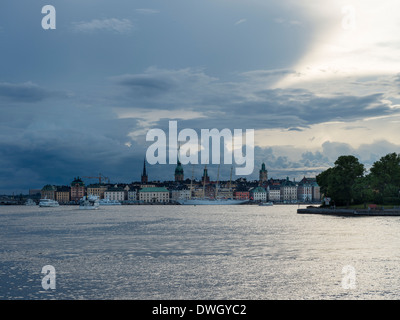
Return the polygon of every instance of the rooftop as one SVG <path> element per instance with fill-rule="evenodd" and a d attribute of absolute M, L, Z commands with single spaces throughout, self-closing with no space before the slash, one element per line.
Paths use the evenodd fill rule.
<path fill-rule="evenodd" d="M 169 192 L 167 188 L 163 187 L 146 187 L 148 188 L 144 188 L 140 189 L 140 192 Z"/>

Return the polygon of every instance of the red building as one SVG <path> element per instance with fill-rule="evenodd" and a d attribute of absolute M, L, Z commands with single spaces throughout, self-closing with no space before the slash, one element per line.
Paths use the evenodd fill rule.
<path fill-rule="evenodd" d="M 240 200 L 248 200 L 250 197 L 250 192 L 248 191 L 235 191 L 234 194 L 234 198 Z"/>
<path fill-rule="evenodd" d="M 71 184 L 71 191 L 70 189 L 71 195 L 71 201 L 75 201 L 76 202 L 80 200 L 84 195 L 85 197 L 85 189 L 84 182 L 80 179 L 82 178 L 77 177 L 76 179 L 75 177 Z"/>

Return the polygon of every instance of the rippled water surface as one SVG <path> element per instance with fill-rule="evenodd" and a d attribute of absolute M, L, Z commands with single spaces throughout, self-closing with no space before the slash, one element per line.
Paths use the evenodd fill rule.
<path fill-rule="evenodd" d="M 0 206 L 0 299 L 252 299 L 400 299 L 400 217 L 342 217 L 296 214 L 297 206 L 285 206 L 263 207 L 242 205 L 238 206 L 121 206 L 103 207 L 95 211 L 80 210 L 74 206 L 63 206 L 56 208 L 46 208 L 19 206 Z M 56 271 L 56 289 L 43 290 L 41 268 L 46 265 L 53 265 Z M 355 280 L 353 288 L 344 287 L 341 280 L 349 274 L 341 272 L 346 265 L 355 269 Z"/>

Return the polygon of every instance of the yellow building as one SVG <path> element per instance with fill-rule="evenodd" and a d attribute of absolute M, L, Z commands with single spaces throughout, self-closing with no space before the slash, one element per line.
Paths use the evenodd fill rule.
<path fill-rule="evenodd" d="M 104 199 L 105 190 L 106 192 L 108 189 L 108 187 L 104 185 L 94 184 L 91 185 L 87 186 L 87 194 L 90 195 L 98 196 L 100 200 L 101 199 Z"/>
<path fill-rule="evenodd" d="M 41 198 L 43 199 L 47 199 L 56 200 L 56 187 L 51 185 L 46 185 L 42 188 L 41 193 Z"/>
<path fill-rule="evenodd" d="M 58 187 L 55 194 L 56 195 L 56 199 L 54 199 L 60 203 L 58 204 L 68 204 L 70 201 L 70 188 L 65 186 L 63 187 Z"/>

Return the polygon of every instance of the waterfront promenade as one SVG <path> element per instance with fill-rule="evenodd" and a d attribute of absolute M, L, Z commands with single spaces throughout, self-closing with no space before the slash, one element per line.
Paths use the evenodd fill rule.
<path fill-rule="evenodd" d="M 323 208 L 314 207 L 312 208 L 297 209 L 297 214 L 317 214 L 326 215 L 347 216 L 400 216 L 400 209 L 369 209 L 371 210 L 365 209 L 345 209 Z"/>

